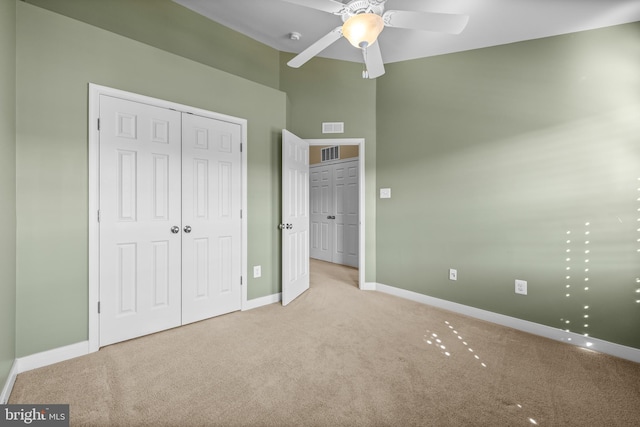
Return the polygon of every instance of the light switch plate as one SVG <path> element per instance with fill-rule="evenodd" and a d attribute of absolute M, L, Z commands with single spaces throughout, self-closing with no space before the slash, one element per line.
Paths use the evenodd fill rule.
<path fill-rule="evenodd" d="M 387 198 L 391 198 L 391 189 L 389 188 L 380 188 L 380 198 L 382 199 Z"/>
<path fill-rule="evenodd" d="M 261 266 L 258 265 L 253 267 L 253 276 L 254 278 L 258 278 L 261 277 Z"/>

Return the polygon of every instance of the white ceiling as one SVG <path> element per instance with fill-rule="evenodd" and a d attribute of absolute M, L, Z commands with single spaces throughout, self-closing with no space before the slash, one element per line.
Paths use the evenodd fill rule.
<path fill-rule="evenodd" d="M 468 25 L 461 35 L 451 35 L 395 28 L 385 28 L 379 38 L 384 63 L 389 63 L 516 42 L 640 21 L 640 0 L 388 0 L 384 9 L 464 14 L 471 16 Z M 342 23 L 340 16 L 290 3 L 284 0 L 173 0 L 215 21 L 280 51 L 298 53 Z M 362 54 L 342 38 L 317 56 L 356 62 L 362 62 Z M 300 41 L 291 41 L 289 35 L 292 31 L 302 34 Z M 337 0 L 345 3 L 349 0 Z"/>

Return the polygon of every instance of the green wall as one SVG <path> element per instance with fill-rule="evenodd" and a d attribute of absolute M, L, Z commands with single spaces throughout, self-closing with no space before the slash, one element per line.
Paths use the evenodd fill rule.
<path fill-rule="evenodd" d="M 288 118 L 289 130 L 303 138 L 315 139 L 328 138 L 365 138 L 365 181 L 366 271 L 366 282 L 376 282 L 376 168 L 376 80 L 362 79 L 362 64 L 319 58 L 314 58 L 298 69 L 289 68 L 286 64 L 294 55 L 281 52 L 281 74 L 280 87 L 288 96 Z M 336 122 L 345 122 L 345 134 L 321 134 L 321 122 Z"/>
<path fill-rule="evenodd" d="M 285 66 L 292 54 L 280 53 L 203 18 L 167 0 L 111 0 L 105 1 L 27 0 L 62 15 L 21 2 L 0 0 L 0 96 L 1 219 L 10 226 L 18 216 L 17 245 L 4 238 L 0 243 L 0 290 L 0 335 L 0 381 L 8 371 L 12 358 L 87 340 L 87 84 L 92 82 L 245 118 L 249 124 L 249 265 L 262 265 L 263 278 L 248 280 L 249 299 L 280 292 L 280 233 L 274 225 L 280 221 L 280 137 L 284 127 L 305 138 L 322 138 L 321 121 L 345 121 L 345 137 L 366 138 L 367 279 L 460 303 L 640 348 L 640 310 L 639 215 L 640 31 L 639 23 L 509 45 L 388 65 L 386 75 L 374 81 L 360 79 L 362 65 L 318 58 L 295 70 Z M 514 279 L 528 280 L 529 296 L 514 295 Z M 392 187 L 392 199 L 377 200 L 378 187 Z M 459 281 L 449 282 L 447 269 L 458 268 Z M 13 14 L 17 3 L 17 51 Z"/>
<path fill-rule="evenodd" d="M 19 219 L 17 241 L 17 357 L 86 340 L 88 336 L 88 257 L 88 218 L 87 122 L 88 82 L 95 83 L 248 119 L 248 229 L 249 235 L 248 264 L 263 264 L 263 278 L 248 281 L 248 295 L 250 299 L 279 292 L 280 265 L 272 263 L 274 249 L 279 247 L 278 233 L 280 191 L 276 178 L 279 168 L 278 146 L 280 132 L 286 125 L 286 97 L 282 92 L 25 3 L 17 3 L 17 213 Z"/>
<path fill-rule="evenodd" d="M 0 389 L 4 386 L 15 357 L 16 310 L 15 312 L 16 290 L 16 194 L 15 168 L 16 164 L 15 147 L 15 103 L 16 99 L 15 82 L 15 65 L 16 27 L 15 23 L 16 9 L 15 0 L 0 0 L 0 202 L 0 223 L 3 227 L 2 239 L 0 239 Z"/>
<path fill-rule="evenodd" d="M 279 70 L 278 51 L 208 19 L 170 0 L 24 0 L 36 5 L 158 48 L 276 89 L 278 88 Z"/>
<path fill-rule="evenodd" d="M 640 112 L 640 22 L 586 32 L 388 65 L 386 74 L 378 83 L 377 116 L 377 186 L 392 188 L 392 199 L 377 200 L 377 277 L 381 283 L 633 347 L 640 348 Z M 528 297 L 514 294 L 514 279 L 528 280 Z M 448 268 L 458 268 L 458 281 L 448 281 Z"/>

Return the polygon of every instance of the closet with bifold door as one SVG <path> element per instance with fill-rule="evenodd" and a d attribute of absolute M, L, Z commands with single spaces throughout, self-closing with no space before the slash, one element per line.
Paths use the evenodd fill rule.
<path fill-rule="evenodd" d="M 334 161 L 329 164 L 310 165 L 310 257 L 325 261 L 354 267 L 358 268 L 359 234 L 359 160 Z"/>
<path fill-rule="evenodd" d="M 245 125 L 233 121 L 204 116 L 101 94 L 99 102 L 99 345 L 103 346 L 238 310 L 241 306 L 242 220 L 242 164 L 241 143 Z"/>

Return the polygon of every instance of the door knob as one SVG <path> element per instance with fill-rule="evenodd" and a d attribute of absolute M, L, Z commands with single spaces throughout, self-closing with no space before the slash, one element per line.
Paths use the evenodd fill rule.
<path fill-rule="evenodd" d="M 184 232 L 186 233 L 190 233 L 192 230 L 191 226 L 187 225 L 184 228 Z"/>
<path fill-rule="evenodd" d="M 174 227 L 170 227 L 172 228 L 170 229 L 173 234 L 177 234 L 180 230 L 181 229 L 177 226 L 172 226 Z"/>

